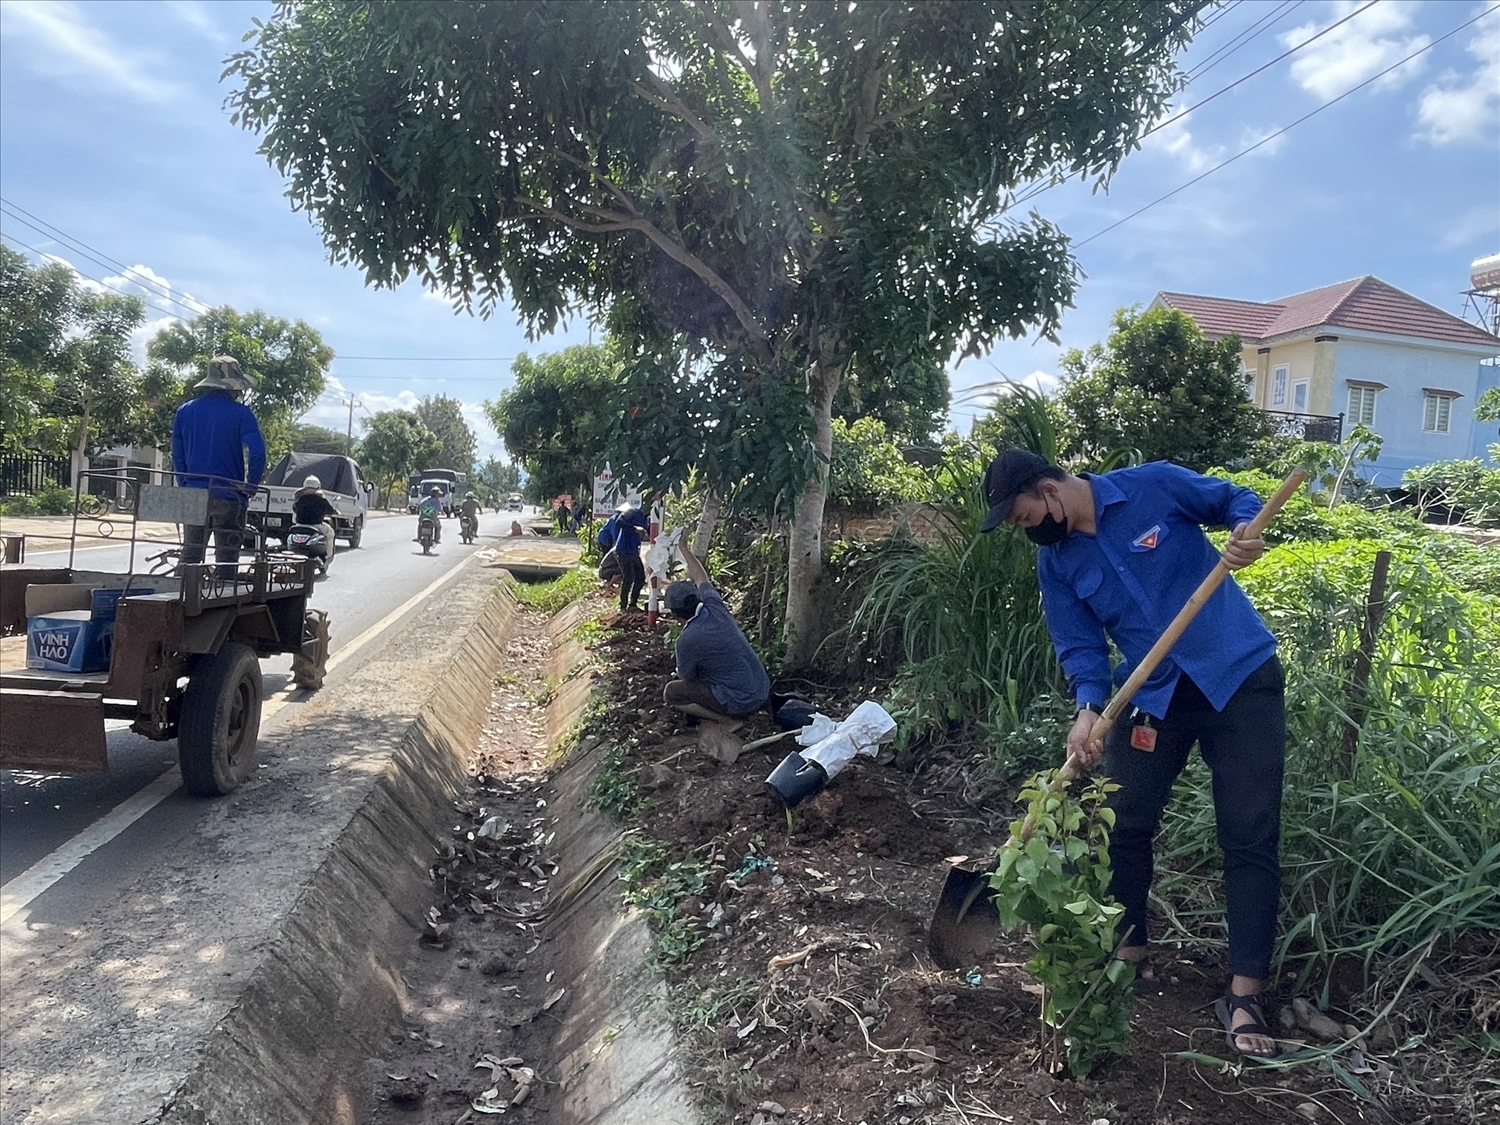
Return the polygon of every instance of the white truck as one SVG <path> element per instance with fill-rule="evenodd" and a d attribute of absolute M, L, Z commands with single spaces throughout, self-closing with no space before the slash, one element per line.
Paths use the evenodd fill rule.
<path fill-rule="evenodd" d="M 327 454 L 290 452 L 277 461 L 263 479 L 270 498 L 257 495 L 248 512 L 248 522 L 262 531 L 268 538 L 283 540 L 291 524 L 295 494 L 309 475 L 318 477 L 324 494 L 337 511 L 334 521 L 335 539 L 345 539 L 352 549 L 360 546 L 374 484 L 364 478 L 356 462 L 347 457 Z"/>

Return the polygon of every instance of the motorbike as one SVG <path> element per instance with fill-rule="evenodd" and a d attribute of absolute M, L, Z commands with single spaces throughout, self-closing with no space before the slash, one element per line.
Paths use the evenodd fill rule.
<path fill-rule="evenodd" d="M 435 521 L 433 517 L 424 515 L 419 521 L 418 532 L 418 540 L 422 548 L 422 554 L 429 555 L 436 536 Z"/>
<path fill-rule="evenodd" d="M 313 560 L 320 575 L 326 575 L 333 555 L 333 543 L 331 538 L 325 533 L 327 529 L 319 526 L 300 524 L 293 524 L 288 530 L 285 539 L 285 546 L 288 551 Z"/>
<path fill-rule="evenodd" d="M 472 544 L 477 537 L 477 519 L 468 515 L 460 514 L 461 524 L 460 530 L 462 542 L 466 544 Z"/>

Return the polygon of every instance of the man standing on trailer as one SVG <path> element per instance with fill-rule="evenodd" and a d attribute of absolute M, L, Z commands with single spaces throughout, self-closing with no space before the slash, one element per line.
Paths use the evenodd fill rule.
<path fill-rule="evenodd" d="M 234 580 L 243 539 L 249 499 L 263 478 L 267 451 L 254 413 L 239 400 L 242 394 L 256 386 L 234 357 L 222 354 L 209 360 L 209 374 L 195 385 L 204 393 L 182 404 L 174 414 L 171 443 L 173 467 L 179 487 L 207 489 L 209 493 L 207 526 L 186 525 L 181 560 L 185 565 L 203 563 L 209 531 L 213 533 L 218 578 Z"/>

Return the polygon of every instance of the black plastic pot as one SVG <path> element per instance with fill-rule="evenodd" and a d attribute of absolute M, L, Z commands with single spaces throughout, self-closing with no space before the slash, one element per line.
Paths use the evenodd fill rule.
<path fill-rule="evenodd" d="M 827 774 L 818 763 L 804 758 L 800 753 L 794 751 L 786 756 L 770 774 L 765 783 L 768 789 L 777 796 L 790 808 L 823 789 L 828 780 Z"/>

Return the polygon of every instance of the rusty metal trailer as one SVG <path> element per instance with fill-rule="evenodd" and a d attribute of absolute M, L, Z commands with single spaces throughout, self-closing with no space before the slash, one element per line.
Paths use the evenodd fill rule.
<path fill-rule="evenodd" d="M 121 483 L 128 511 L 108 516 L 109 528 L 92 536 L 130 546 L 130 561 L 123 571 L 90 570 L 82 567 L 0 566 L 0 634 L 25 633 L 27 589 L 36 586 L 74 586 L 120 590 L 107 671 L 74 673 L 6 667 L 0 674 L 0 768 L 75 773 L 107 773 L 105 719 L 129 720 L 133 731 L 155 740 L 177 739 L 183 786 L 196 795 L 215 796 L 230 792 L 253 773 L 261 710 L 261 658 L 290 652 L 296 685 L 313 689 L 322 685 L 328 646 L 327 614 L 309 608 L 316 568 L 310 559 L 265 551 L 262 544 L 233 566 L 217 562 L 180 564 L 181 541 L 145 541 L 136 533 L 145 522 L 206 526 L 209 492 L 134 479 Z M 76 562 L 80 516 L 70 537 L 69 562 Z M 128 524 L 130 539 L 114 532 Z M 151 545 L 160 553 L 145 557 Z"/>

